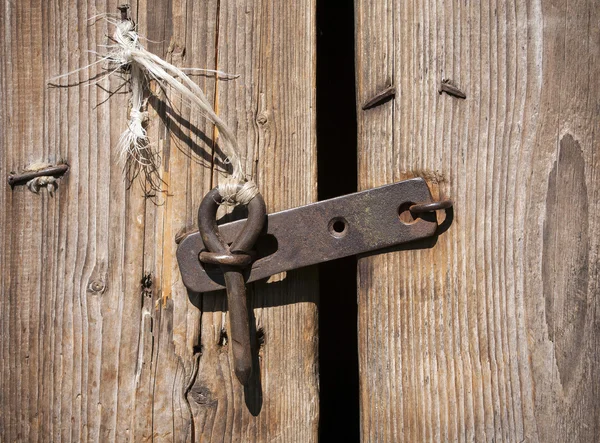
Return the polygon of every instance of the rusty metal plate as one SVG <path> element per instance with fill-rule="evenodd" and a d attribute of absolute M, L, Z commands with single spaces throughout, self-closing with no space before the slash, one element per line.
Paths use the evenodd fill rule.
<path fill-rule="evenodd" d="M 417 218 L 411 223 L 402 222 L 399 216 L 400 208 L 407 208 L 414 203 L 430 204 L 433 200 L 426 182 L 420 178 L 416 178 L 268 215 L 266 225 L 257 243 L 258 258 L 244 276 L 249 283 L 278 273 L 335 259 L 373 251 L 433 236 L 437 227 L 436 218 Z M 195 232 L 182 239 L 177 251 L 177 257 L 183 282 L 188 289 L 197 292 L 207 292 L 225 288 L 224 279 L 219 267 L 200 263 L 199 253 L 206 250 L 199 233 Z M 219 226 L 222 237 L 229 243 L 235 239 L 243 226 L 245 219 Z"/>

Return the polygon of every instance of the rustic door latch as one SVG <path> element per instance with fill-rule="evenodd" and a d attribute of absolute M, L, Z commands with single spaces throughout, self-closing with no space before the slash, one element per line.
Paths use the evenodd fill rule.
<path fill-rule="evenodd" d="M 216 218 L 219 196 L 218 189 L 211 190 L 201 203 L 199 211 L 199 231 L 186 236 L 178 246 L 177 257 L 183 282 L 188 289 L 195 292 L 206 292 L 227 288 L 235 371 L 239 380 L 246 385 L 251 371 L 251 364 L 248 317 L 246 307 L 245 283 L 263 279 L 278 273 L 352 255 L 367 253 L 435 236 L 439 232 L 435 211 L 451 209 L 451 200 L 434 201 L 426 183 L 421 177 L 400 182 L 267 215 L 263 199 L 259 193 L 248 205 L 248 219 L 225 224 L 217 227 Z"/>
<path fill-rule="evenodd" d="M 258 194 L 248 203 L 248 217 L 244 222 L 243 226 L 236 234 L 232 243 L 226 242 L 220 234 L 216 221 L 216 215 L 219 203 L 222 199 L 219 191 L 217 187 L 206 195 L 202 201 L 199 210 L 199 232 L 203 243 L 209 251 L 203 250 L 195 257 L 200 263 L 219 265 L 227 291 L 228 305 L 230 321 L 231 339 L 235 372 L 238 379 L 245 386 L 251 375 L 252 363 L 245 282 L 242 270 L 252 263 L 252 249 L 265 224 L 266 214 L 266 208 L 262 195 Z"/>

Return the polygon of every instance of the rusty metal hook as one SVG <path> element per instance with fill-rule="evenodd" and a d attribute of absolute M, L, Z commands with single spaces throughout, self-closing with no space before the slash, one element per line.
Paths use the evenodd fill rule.
<path fill-rule="evenodd" d="M 409 210 L 414 213 L 419 213 L 434 212 L 438 210 L 444 210 L 448 209 L 453 206 L 452 200 L 447 199 L 440 201 L 436 201 L 428 203 L 414 204 L 410 206 Z"/>
<path fill-rule="evenodd" d="M 224 241 L 219 232 L 216 220 L 217 209 L 222 198 L 218 188 L 214 188 L 206 195 L 200 205 L 198 215 L 199 230 L 204 244 L 210 251 L 201 251 L 199 259 L 205 263 L 219 264 L 223 273 L 227 292 L 230 326 L 230 332 L 235 372 L 238 379 L 243 385 L 247 385 L 252 371 L 252 362 L 246 292 L 243 270 L 251 264 L 253 260 L 252 249 L 266 221 L 266 206 L 262 195 L 258 194 L 248 203 L 248 217 L 242 230 L 230 246 Z"/>

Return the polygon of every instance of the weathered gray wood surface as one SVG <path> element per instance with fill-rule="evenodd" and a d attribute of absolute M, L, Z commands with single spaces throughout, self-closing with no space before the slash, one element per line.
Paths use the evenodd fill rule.
<path fill-rule="evenodd" d="M 0 16 L 0 98 L 0 177 L 36 161 L 66 161 L 72 166 L 54 198 L 5 185 L 0 194 L 0 409 L 0 440 L 5 441 L 300 441 L 316 441 L 318 418 L 316 315 L 317 285 L 314 270 L 292 272 L 274 282 L 257 284 L 250 292 L 258 334 L 264 335 L 259 353 L 260 379 L 246 395 L 234 376 L 226 339 L 227 318 L 224 294 L 187 297 L 175 259 L 175 236 L 195 225 L 199 200 L 220 177 L 213 164 L 213 128 L 175 99 L 169 104 L 151 99 L 149 132 L 152 141 L 163 149 L 161 173 L 169 192 L 158 196 L 159 206 L 146 199 L 138 182 L 128 189 L 114 148 L 126 121 L 127 95 L 116 95 L 102 105 L 108 94 L 98 87 L 47 88 L 46 79 L 90 63 L 95 59 L 85 51 L 106 43 L 110 31 L 102 20 L 91 25 L 88 18 L 104 12 L 116 13 L 116 1 L 17 0 L 4 2 Z M 315 1 L 286 2 L 143 0 L 132 3 L 132 15 L 151 42 L 145 42 L 149 49 L 181 66 L 206 67 L 241 74 L 238 80 L 217 82 L 212 77 L 195 77 L 240 139 L 248 170 L 253 172 L 271 212 L 316 200 L 315 125 Z M 71 83 L 88 78 L 95 69 L 70 77 Z M 140 282 L 149 273 L 153 284 L 144 291 Z M 118 86 L 117 79 L 100 83 L 103 87 Z"/>
<path fill-rule="evenodd" d="M 600 9 L 592 2 L 401 2 L 385 0 L 357 0 L 357 90 L 359 105 L 392 83 L 399 91 L 394 101 L 359 113 L 360 189 L 415 176 L 426 176 L 437 195 L 455 199 L 454 223 L 431 250 L 398 252 L 359 260 L 359 323 L 362 441 L 491 441 L 588 442 L 600 440 L 600 289 L 598 285 L 600 158 L 598 150 L 600 127 Z M 451 79 L 466 95 L 465 101 L 437 92 L 443 79 Z"/>

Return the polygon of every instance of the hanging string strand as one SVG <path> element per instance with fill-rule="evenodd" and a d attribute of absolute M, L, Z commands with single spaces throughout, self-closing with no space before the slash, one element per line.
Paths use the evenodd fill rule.
<path fill-rule="evenodd" d="M 253 181 L 247 180 L 242 166 L 237 139 L 225 121 L 217 115 L 201 88 L 184 73 L 185 69 L 176 67 L 145 49 L 141 43 L 134 23 L 123 13 L 120 21 L 107 14 L 93 17 L 96 19 L 103 19 L 116 27 L 112 38 L 113 44 L 106 45 L 108 53 L 92 64 L 51 79 L 53 81 L 69 76 L 102 62 L 108 62 L 111 72 L 107 76 L 115 72 L 128 72 L 131 86 L 131 107 L 127 127 L 120 137 L 118 147 L 121 160 L 135 162 L 143 171 L 156 171 L 155 159 L 145 126 L 148 115 L 144 110 L 146 106 L 144 95 L 151 80 L 169 87 L 191 106 L 195 108 L 218 129 L 222 149 L 226 157 L 223 162 L 231 164 L 232 173 L 219 183 L 218 187 L 223 200 L 222 204 L 230 205 L 247 204 L 259 192 Z M 220 71 L 192 69 L 224 77 L 229 75 Z M 242 187 L 237 186 L 242 183 Z"/>

